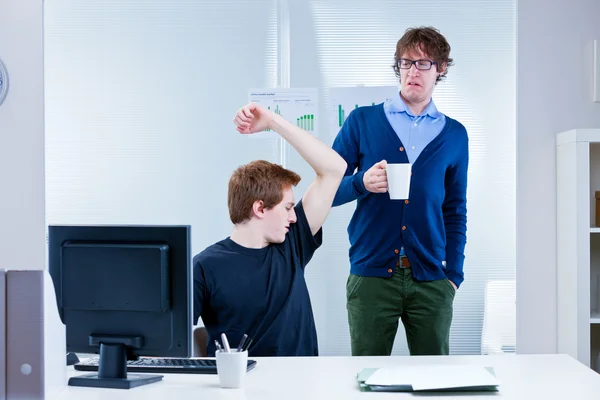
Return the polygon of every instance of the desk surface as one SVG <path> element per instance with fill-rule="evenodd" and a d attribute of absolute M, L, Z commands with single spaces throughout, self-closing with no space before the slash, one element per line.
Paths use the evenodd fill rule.
<path fill-rule="evenodd" d="M 118 400 L 123 399 L 168 399 L 177 400 L 198 399 L 259 400 L 282 399 L 369 399 L 431 397 L 449 397 L 453 399 L 487 399 L 501 397 L 507 399 L 562 399 L 569 400 L 600 399 L 600 375 L 567 355 L 502 355 L 494 356 L 399 357 L 321 357 L 299 358 L 255 358 L 258 362 L 256 368 L 247 373 L 244 389 L 220 389 L 217 375 L 175 374 L 165 375 L 162 381 L 128 390 L 66 387 L 58 398 L 62 400 L 81 399 L 91 400 L 100 399 Z M 502 383 L 499 393 L 481 393 L 425 394 L 360 392 L 356 382 L 356 373 L 363 368 L 391 366 L 400 364 L 411 365 L 438 364 L 462 364 L 491 366 Z M 69 376 L 82 374 L 70 367 Z"/>

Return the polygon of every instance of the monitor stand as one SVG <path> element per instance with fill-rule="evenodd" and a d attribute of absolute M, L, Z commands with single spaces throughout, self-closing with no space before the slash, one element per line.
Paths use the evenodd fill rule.
<path fill-rule="evenodd" d="M 127 349 L 125 344 L 121 343 L 100 343 L 100 353 L 98 373 L 88 374 L 69 378 L 68 385 L 73 386 L 124 389 L 129 389 L 148 384 L 162 380 L 163 375 L 156 375 L 127 373 Z"/>

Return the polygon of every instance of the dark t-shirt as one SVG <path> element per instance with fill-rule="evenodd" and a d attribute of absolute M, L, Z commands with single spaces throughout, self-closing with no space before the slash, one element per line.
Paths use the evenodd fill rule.
<path fill-rule="evenodd" d="M 244 333 L 254 340 L 248 350 L 250 356 L 318 356 L 317 336 L 309 294 L 304 275 L 304 268 L 322 242 L 322 229 L 313 237 L 300 200 L 295 209 L 298 222 L 291 224 L 284 243 L 272 244 L 260 249 L 251 249 L 239 245 L 228 238 L 216 243 L 194 257 L 194 322 L 201 316 L 209 335 L 207 350 L 209 356 L 215 356 L 215 339 L 220 341 L 221 333 L 226 333 L 230 346 L 236 348 Z"/>

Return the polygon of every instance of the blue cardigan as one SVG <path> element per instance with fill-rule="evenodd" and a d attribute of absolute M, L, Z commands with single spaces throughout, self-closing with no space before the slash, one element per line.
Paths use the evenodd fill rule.
<path fill-rule="evenodd" d="M 448 117 L 441 133 L 428 144 L 412 166 L 412 171 L 409 200 L 390 200 L 388 193 L 370 193 L 364 188 L 363 173 L 376 163 L 384 159 L 389 163 L 409 163 L 403 145 L 386 118 L 382 103 L 374 106 L 360 107 L 351 112 L 337 136 L 332 147 L 346 160 L 348 167 L 334 200 L 334 207 L 357 199 L 356 208 L 349 225 L 351 273 L 362 276 L 388 277 L 393 274 L 398 258 L 398 253 L 402 246 L 411 264 L 414 280 L 428 281 L 448 278 L 458 286 L 464 281 L 463 268 L 466 239 L 466 200 L 468 157 L 468 137 L 465 127 L 457 121 Z"/>

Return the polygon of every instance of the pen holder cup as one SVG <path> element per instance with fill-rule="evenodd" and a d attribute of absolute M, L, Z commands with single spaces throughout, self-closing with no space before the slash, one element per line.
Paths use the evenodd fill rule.
<path fill-rule="evenodd" d="M 244 379 L 247 369 L 248 351 L 238 352 L 235 351 L 229 352 L 218 350 L 216 352 L 216 361 L 217 369 L 220 385 L 223 388 L 242 388 Z"/>

